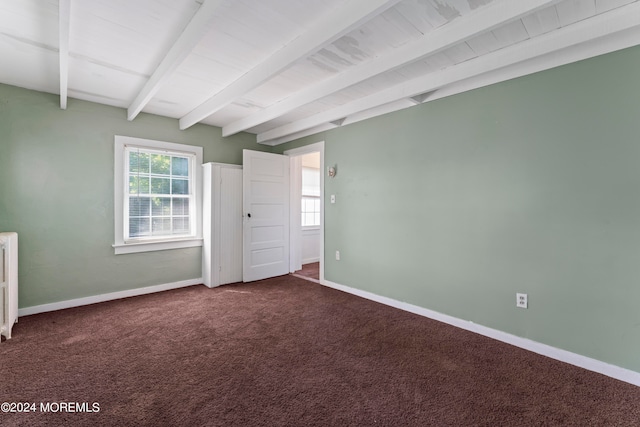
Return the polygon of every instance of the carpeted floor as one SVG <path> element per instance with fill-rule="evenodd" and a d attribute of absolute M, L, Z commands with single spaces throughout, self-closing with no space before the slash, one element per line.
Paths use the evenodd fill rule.
<path fill-rule="evenodd" d="M 302 278 L 309 278 L 319 280 L 319 262 L 306 264 L 302 265 L 302 270 L 296 271 L 294 274 Z"/>
<path fill-rule="evenodd" d="M 0 343 L 0 402 L 97 402 L 101 411 L 94 413 L 0 413 L 1 426 L 85 425 L 90 426 L 524 426 L 640 426 L 640 388 L 459 329 L 289 276 L 248 284 L 230 285 L 212 289 L 199 286 L 21 318 L 14 330 L 14 339 Z"/>

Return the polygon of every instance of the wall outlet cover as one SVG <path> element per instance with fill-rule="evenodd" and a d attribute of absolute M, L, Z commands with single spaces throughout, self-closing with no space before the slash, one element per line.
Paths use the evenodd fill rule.
<path fill-rule="evenodd" d="M 520 308 L 528 308 L 528 298 L 527 294 L 521 293 L 517 293 L 516 296 L 516 306 Z"/>

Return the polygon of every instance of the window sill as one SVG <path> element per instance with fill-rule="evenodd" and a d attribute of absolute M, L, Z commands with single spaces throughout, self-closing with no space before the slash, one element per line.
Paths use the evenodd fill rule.
<path fill-rule="evenodd" d="M 320 230 L 320 226 L 319 225 L 317 226 L 302 226 L 302 231 L 318 231 Z"/>
<path fill-rule="evenodd" d="M 199 238 L 191 238 L 189 239 L 155 241 L 151 242 L 149 241 L 137 243 L 122 243 L 111 245 L 115 250 L 115 255 L 126 254 L 144 252 L 148 252 L 164 250 L 179 249 L 193 247 L 198 247 L 203 245 L 203 239 Z"/>

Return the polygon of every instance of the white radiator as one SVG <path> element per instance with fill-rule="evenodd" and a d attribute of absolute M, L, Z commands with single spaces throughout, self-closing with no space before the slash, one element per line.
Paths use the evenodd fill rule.
<path fill-rule="evenodd" d="M 7 339 L 11 339 L 11 332 L 13 325 L 17 322 L 18 314 L 18 235 L 14 232 L 9 232 L 5 233 L 0 233 L 0 335 L 4 335 Z"/>

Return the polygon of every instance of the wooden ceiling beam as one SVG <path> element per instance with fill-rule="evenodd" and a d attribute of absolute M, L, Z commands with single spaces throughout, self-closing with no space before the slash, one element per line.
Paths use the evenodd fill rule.
<path fill-rule="evenodd" d="M 351 31 L 396 4 L 401 0 L 352 0 L 324 15 L 316 22 L 312 28 L 291 41 L 273 54 L 266 60 L 249 71 L 180 119 L 180 129 L 186 129 L 218 111 L 284 70 L 300 59 L 307 57 Z"/>
<path fill-rule="evenodd" d="M 409 98 L 409 100 L 417 105 L 420 104 L 424 103 L 435 91 L 430 91 L 425 93 L 424 93 L 413 96 Z"/>
<path fill-rule="evenodd" d="M 209 29 L 210 23 L 218 7 L 222 2 L 222 0 L 205 0 L 166 54 L 164 58 L 156 68 L 149 79 L 130 105 L 127 110 L 128 116 L 128 120 L 133 120 L 142 110 L 158 91 L 166 82 L 177 68 L 187 57 Z"/>
<path fill-rule="evenodd" d="M 516 65 L 520 66 L 499 79 L 493 79 L 492 83 L 541 71 L 629 46 L 628 37 L 624 37 L 628 31 L 640 29 L 640 22 L 637 18 L 640 14 L 640 3 L 636 2 L 584 20 L 557 30 L 496 51 L 445 69 L 433 72 L 337 107 L 256 135 L 258 143 L 270 144 L 271 140 L 285 141 L 287 135 L 299 133 L 305 130 L 385 104 L 431 91 L 438 90 L 437 95 L 451 86 L 487 73 L 495 73 Z M 590 50 L 586 42 L 591 42 L 594 47 Z M 440 98 L 442 96 L 433 96 L 428 100 Z M 619 41 L 614 37 L 621 34 Z M 554 53 L 563 51 L 562 55 Z"/>
<path fill-rule="evenodd" d="M 59 75 L 60 83 L 59 87 L 60 93 L 60 109 L 67 109 L 68 89 L 68 76 L 69 54 L 70 24 L 70 6 L 71 0 L 59 0 Z"/>
<path fill-rule="evenodd" d="M 498 0 L 463 16 L 427 34 L 414 42 L 394 50 L 386 55 L 363 63 L 340 74 L 294 94 L 279 102 L 260 111 L 231 123 L 223 127 L 223 136 L 229 136 L 241 131 L 246 130 L 266 122 L 326 96 L 344 89 L 367 79 L 398 68 L 409 63 L 417 61 L 456 45 L 469 39 L 492 30 L 500 26 L 558 2 L 559 0 Z"/>
<path fill-rule="evenodd" d="M 334 124 L 326 123 L 319 126 L 305 130 L 295 134 L 288 135 L 280 139 L 269 140 L 268 142 L 264 142 L 263 145 L 274 146 L 297 139 L 316 134 L 329 130 L 337 128 Z"/>

